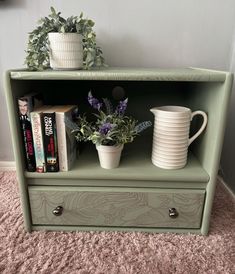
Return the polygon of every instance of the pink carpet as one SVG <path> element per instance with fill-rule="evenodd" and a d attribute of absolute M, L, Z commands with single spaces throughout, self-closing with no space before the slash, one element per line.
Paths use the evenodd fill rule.
<path fill-rule="evenodd" d="M 39 232 L 28 233 L 24 232 L 15 172 L 2 172 L 0 176 L 0 273 L 13 274 L 55 273 L 84 274 L 115 274 L 119 273 L 132 274 L 140 273 L 147 274 L 169 273 L 192 274 L 199 273 L 212 274 L 235 274 L 235 204 L 221 185 L 218 184 L 214 205 L 209 236 L 192 235 L 134 233 L 114 232 Z"/>

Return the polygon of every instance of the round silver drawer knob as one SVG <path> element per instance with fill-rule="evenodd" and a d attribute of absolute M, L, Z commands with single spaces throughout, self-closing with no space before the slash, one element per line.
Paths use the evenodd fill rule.
<path fill-rule="evenodd" d="M 176 209 L 174 208 L 169 208 L 169 216 L 170 218 L 174 218 L 178 217 L 179 214 L 178 213 Z"/>
<path fill-rule="evenodd" d="M 63 211 L 63 207 L 61 206 L 57 206 L 52 212 L 55 216 L 59 216 L 62 215 Z"/>

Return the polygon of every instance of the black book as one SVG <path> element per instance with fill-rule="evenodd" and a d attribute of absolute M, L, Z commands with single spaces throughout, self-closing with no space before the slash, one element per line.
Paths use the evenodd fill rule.
<path fill-rule="evenodd" d="M 22 136 L 24 144 L 24 150 L 25 162 L 27 171 L 32 172 L 36 171 L 36 167 L 35 154 L 33 142 L 32 128 L 30 118 L 30 112 L 33 111 L 33 108 L 42 104 L 42 99 L 40 95 L 39 94 L 31 93 L 19 98 L 18 99 L 19 114 L 20 124 L 22 132 Z"/>
<path fill-rule="evenodd" d="M 34 151 L 33 140 L 31 123 L 30 121 L 26 119 L 22 116 L 20 119 L 21 126 L 23 139 L 24 145 L 24 151 L 26 167 L 27 171 L 32 172 L 36 171 L 35 153 Z"/>
<path fill-rule="evenodd" d="M 58 148 L 57 139 L 56 125 L 55 112 L 52 112 L 45 110 L 44 111 L 42 115 L 42 128 L 44 144 L 45 159 L 46 167 L 46 172 L 58 172 L 59 170 Z"/>

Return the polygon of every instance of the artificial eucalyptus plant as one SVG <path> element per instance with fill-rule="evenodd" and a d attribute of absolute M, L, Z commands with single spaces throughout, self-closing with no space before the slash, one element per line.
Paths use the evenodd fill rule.
<path fill-rule="evenodd" d="M 83 18 L 83 13 L 80 14 L 80 16 L 71 16 L 66 19 L 60 16 L 61 12 L 57 13 L 53 7 L 51 7 L 51 14 L 48 15 L 48 17 L 41 18 L 38 22 L 39 26 L 31 32 L 29 34 L 28 46 L 26 52 L 26 56 L 25 63 L 30 70 L 43 70 L 49 67 L 49 48 L 48 33 L 52 32 L 67 33 L 78 33 L 82 35 L 83 39 L 83 69 L 89 69 L 92 67 L 99 67 L 104 65 L 104 59 L 103 54 L 101 48 L 97 46 L 96 41 L 96 35 L 93 29 L 94 24 L 95 24 L 92 20 Z"/>

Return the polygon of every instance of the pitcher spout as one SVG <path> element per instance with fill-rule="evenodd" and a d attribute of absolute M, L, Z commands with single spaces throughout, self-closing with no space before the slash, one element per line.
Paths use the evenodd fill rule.
<path fill-rule="evenodd" d="M 155 108 L 151 108 L 150 111 L 151 112 L 154 114 L 156 113 L 157 107 L 153 107 Z"/>

